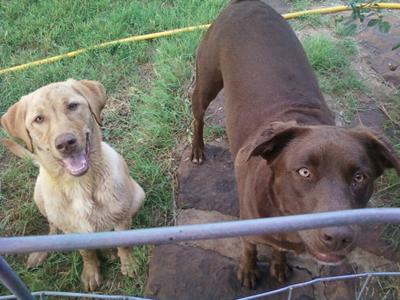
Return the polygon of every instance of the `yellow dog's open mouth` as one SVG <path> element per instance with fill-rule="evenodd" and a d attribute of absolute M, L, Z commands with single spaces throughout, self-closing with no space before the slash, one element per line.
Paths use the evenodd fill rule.
<path fill-rule="evenodd" d="M 61 160 L 61 165 L 73 176 L 79 176 L 83 175 L 88 171 L 89 167 L 89 148 L 90 150 L 89 141 L 89 135 L 87 135 L 86 144 L 86 145 L 85 149 L 80 152 L 71 154 L 70 156 Z"/>

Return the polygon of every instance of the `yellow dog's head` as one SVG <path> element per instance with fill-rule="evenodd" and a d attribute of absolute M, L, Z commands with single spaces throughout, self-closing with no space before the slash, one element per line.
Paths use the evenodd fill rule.
<path fill-rule="evenodd" d="M 39 164 L 44 165 L 48 168 L 56 169 L 61 168 L 74 176 L 84 175 L 90 167 L 90 155 L 92 150 L 93 136 L 98 134 L 98 125 L 101 121 L 100 114 L 106 102 L 106 95 L 103 87 L 99 82 L 86 80 L 76 80 L 70 79 L 63 82 L 52 83 L 22 97 L 18 102 L 11 106 L 1 118 L 1 125 L 10 136 L 24 142 L 28 151 L 12 141 L 8 140 L 2 141 L 10 151 L 22 157 L 23 153 L 30 153 L 38 160 Z M 99 136 L 96 140 L 100 140 Z"/>

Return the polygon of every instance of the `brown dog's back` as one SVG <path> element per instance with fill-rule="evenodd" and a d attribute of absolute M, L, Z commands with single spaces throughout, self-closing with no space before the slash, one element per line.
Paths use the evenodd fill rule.
<path fill-rule="evenodd" d="M 254 134 L 257 128 L 274 121 L 296 120 L 300 123 L 334 125 L 334 118 L 325 103 L 314 75 L 301 45 L 288 23 L 274 10 L 262 2 L 249 0 L 245 1 L 235 1 L 226 7 L 215 21 L 203 39 L 198 49 L 197 64 L 197 79 L 218 82 L 214 86 L 217 93 L 223 86 L 225 92 L 227 129 L 231 150 L 234 156 L 250 135 Z M 199 86 L 206 86 L 210 88 L 209 82 L 203 84 L 199 82 Z M 307 109 L 307 119 L 302 118 Z M 216 67 L 211 70 L 210 66 Z"/>

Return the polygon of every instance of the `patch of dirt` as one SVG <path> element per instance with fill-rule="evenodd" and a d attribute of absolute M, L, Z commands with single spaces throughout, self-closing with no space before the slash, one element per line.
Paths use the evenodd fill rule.
<path fill-rule="evenodd" d="M 2 154 L 0 157 L 0 172 L 1 172 L 6 169 L 6 165 L 7 165 L 6 161 L 7 161 L 6 155 L 3 156 Z"/>
<path fill-rule="evenodd" d="M 141 83 L 143 88 L 147 88 L 151 86 L 152 80 L 154 77 L 154 68 L 152 64 L 150 63 L 145 63 L 138 66 L 138 68 L 139 74 L 141 79 Z"/>
<path fill-rule="evenodd" d="M 156 247 L 153 251 L 149 271 L 151 275 L 146 285 L 145 296 L 155 299 L 186 299 L 190 300 L 201 299 L 213 299 L 217 300 L 230 299 L 252 295 L 264 292 L 271 288 L 266 275 L 267 271 L 265 265 L 261 266 L 262 279 L 257 290 L 249 290 L 242 287 L 236 278 L 236 262 L 213 251 L 205 250 L 201 248 L 178 245 L 164 245 Z M 312 299 L 313 293 L 313 289 L 309 287 L 294 291 L 292 299 Z M 293 282 L 300 282 L 311 279 L 310 275 L 304 270 L 295 269 L 292 278 Z M 287 293 L 281 295 L 271 297 L 267 299 L 287 299 Z"/>
<path fill-rule="evenodd" d="M 333 37 L 333 35 L 332 30 L 325 28 L 318 29 L 316 28 L 308 28 L 308 27 L 303 29 L 295 32 L 299 40 L 302 41 L 306 38 L 309 37 L 311 37 L 317 35 L 319 36 L 320 35 L 327 37 Z"/>
<path fill-rule="evenodd" d="M 275 10 L 281 14 L 286 13 L 289 11 L 289 6 L 287 2 L 280 0 L 260 0 L 263 2 L 275 9 Z"/>
<path fill-rule="evenodd" d="M 205 153 L 207 162 L 200 166 L 192 164 L 189 159 L 191 150 L 189 146 L 183 154 L 183 159 L 178 169 L 178 175 L 179 185 L 178 190 L 177 205 L 179 209 L 192 208 L 207 210 L 214 210 L 224 214 L 238 216 L 239 212 L 238 200 L 233 168 L 233 163 L 231 160 L 229 150 L 225 141 L 215 142 L 206 145 Z"/>
<path fill-rule="evenodd" d="M 131 115 L 130 103 L 129 99 L 132 95 L 133 94 L 131 90 L 126 90 L 117 95 L 112 95 L 108 97 L 107 102 L 107 109 L 104 113 L 105 117 L 106 118 L 110 116 L 115 116 L 117 115 L 122 117 L 126 117 Z"/>
<path fill-rule="evenodd" d="M 389 33 L 382 33 L 375 27 L 368 27 L 367 25 L 371 18 L 366 18 L 361 27 L 361 31 L 357 35 L 358 40 L 365 51 L 364 59 L 376 73 L 383 77 L 387 83 L 395 87 L 400 87 L 400 49 L 392 50 L 393 47 L 400 42 L 400 28 L 398 25 L 399 14 L 394 13 L 391 15 L 385 15 L 384 20 L 388 22 L 392 25 Z"/>
<path fill-rule="evenodd" d="M 205 118 L 207 123 L 212 125 L 222 127 L 220 128 L 225 128 L 224 113 L 224 109 L 223 105 L 224 99 L 224 92 L 222 89 L 218 94 L 216 98 L 211 103 L 208 108 L 208 112 L 206 118 Z"/>

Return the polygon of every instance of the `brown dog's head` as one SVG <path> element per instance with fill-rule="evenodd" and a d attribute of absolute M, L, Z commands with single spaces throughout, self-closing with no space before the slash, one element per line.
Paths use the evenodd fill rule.
<path fill-rule="evenodd" d="M 53 169 L 61 168 L 74 176 L 79 176 L 85 174 L 89 167 L 91 149 L 92 137 L 96 132 L 100 123 L 100 114 L 106 102 L 106 97 L 103 86 L 95 81 L 82 80 L 78 81 L 70 79 L 64 82 L 53 83 L 43 87 L 21 98 L 18 102 L 11 106 L 1 118 L 1 125 L 7 131 L 9 135 L 24 142 L 28 150 L 34 154 L 39 163 Z M 11 151 L 17 153 L 15 146 Z M 12 143 L 4 143 L 6 147 Z"/>
<path fill-rule="evenodd" d="M 363 128 L 346 129 L 332 126 L 300 126 L 293 122 L 283 123 L 271 123 L 271 127 L 264 131 L 253 144 L 248 153 L 248 159 L 254 156 L 261 156 L 266 160 L 272 171 L 273 182 L 271 187 L 273 193 L 278 200 L 280 213 L 284 215 L 290 215 L 341 210 L 365 207 L 373 191 L 373 184 L 375 179 L 382 174 L 385 168 L 395 168 L 400 176 L 400 160 L 391 146 L 370 130 Z M 298 232 L 300 237 L 309 253 L 320 262 L 327 264 L 336 264 L 342 261 L 346 254 L 354 248 L 358 233 L 358 226 L 341 226 L 314 230 L 309 230 Z"/>

